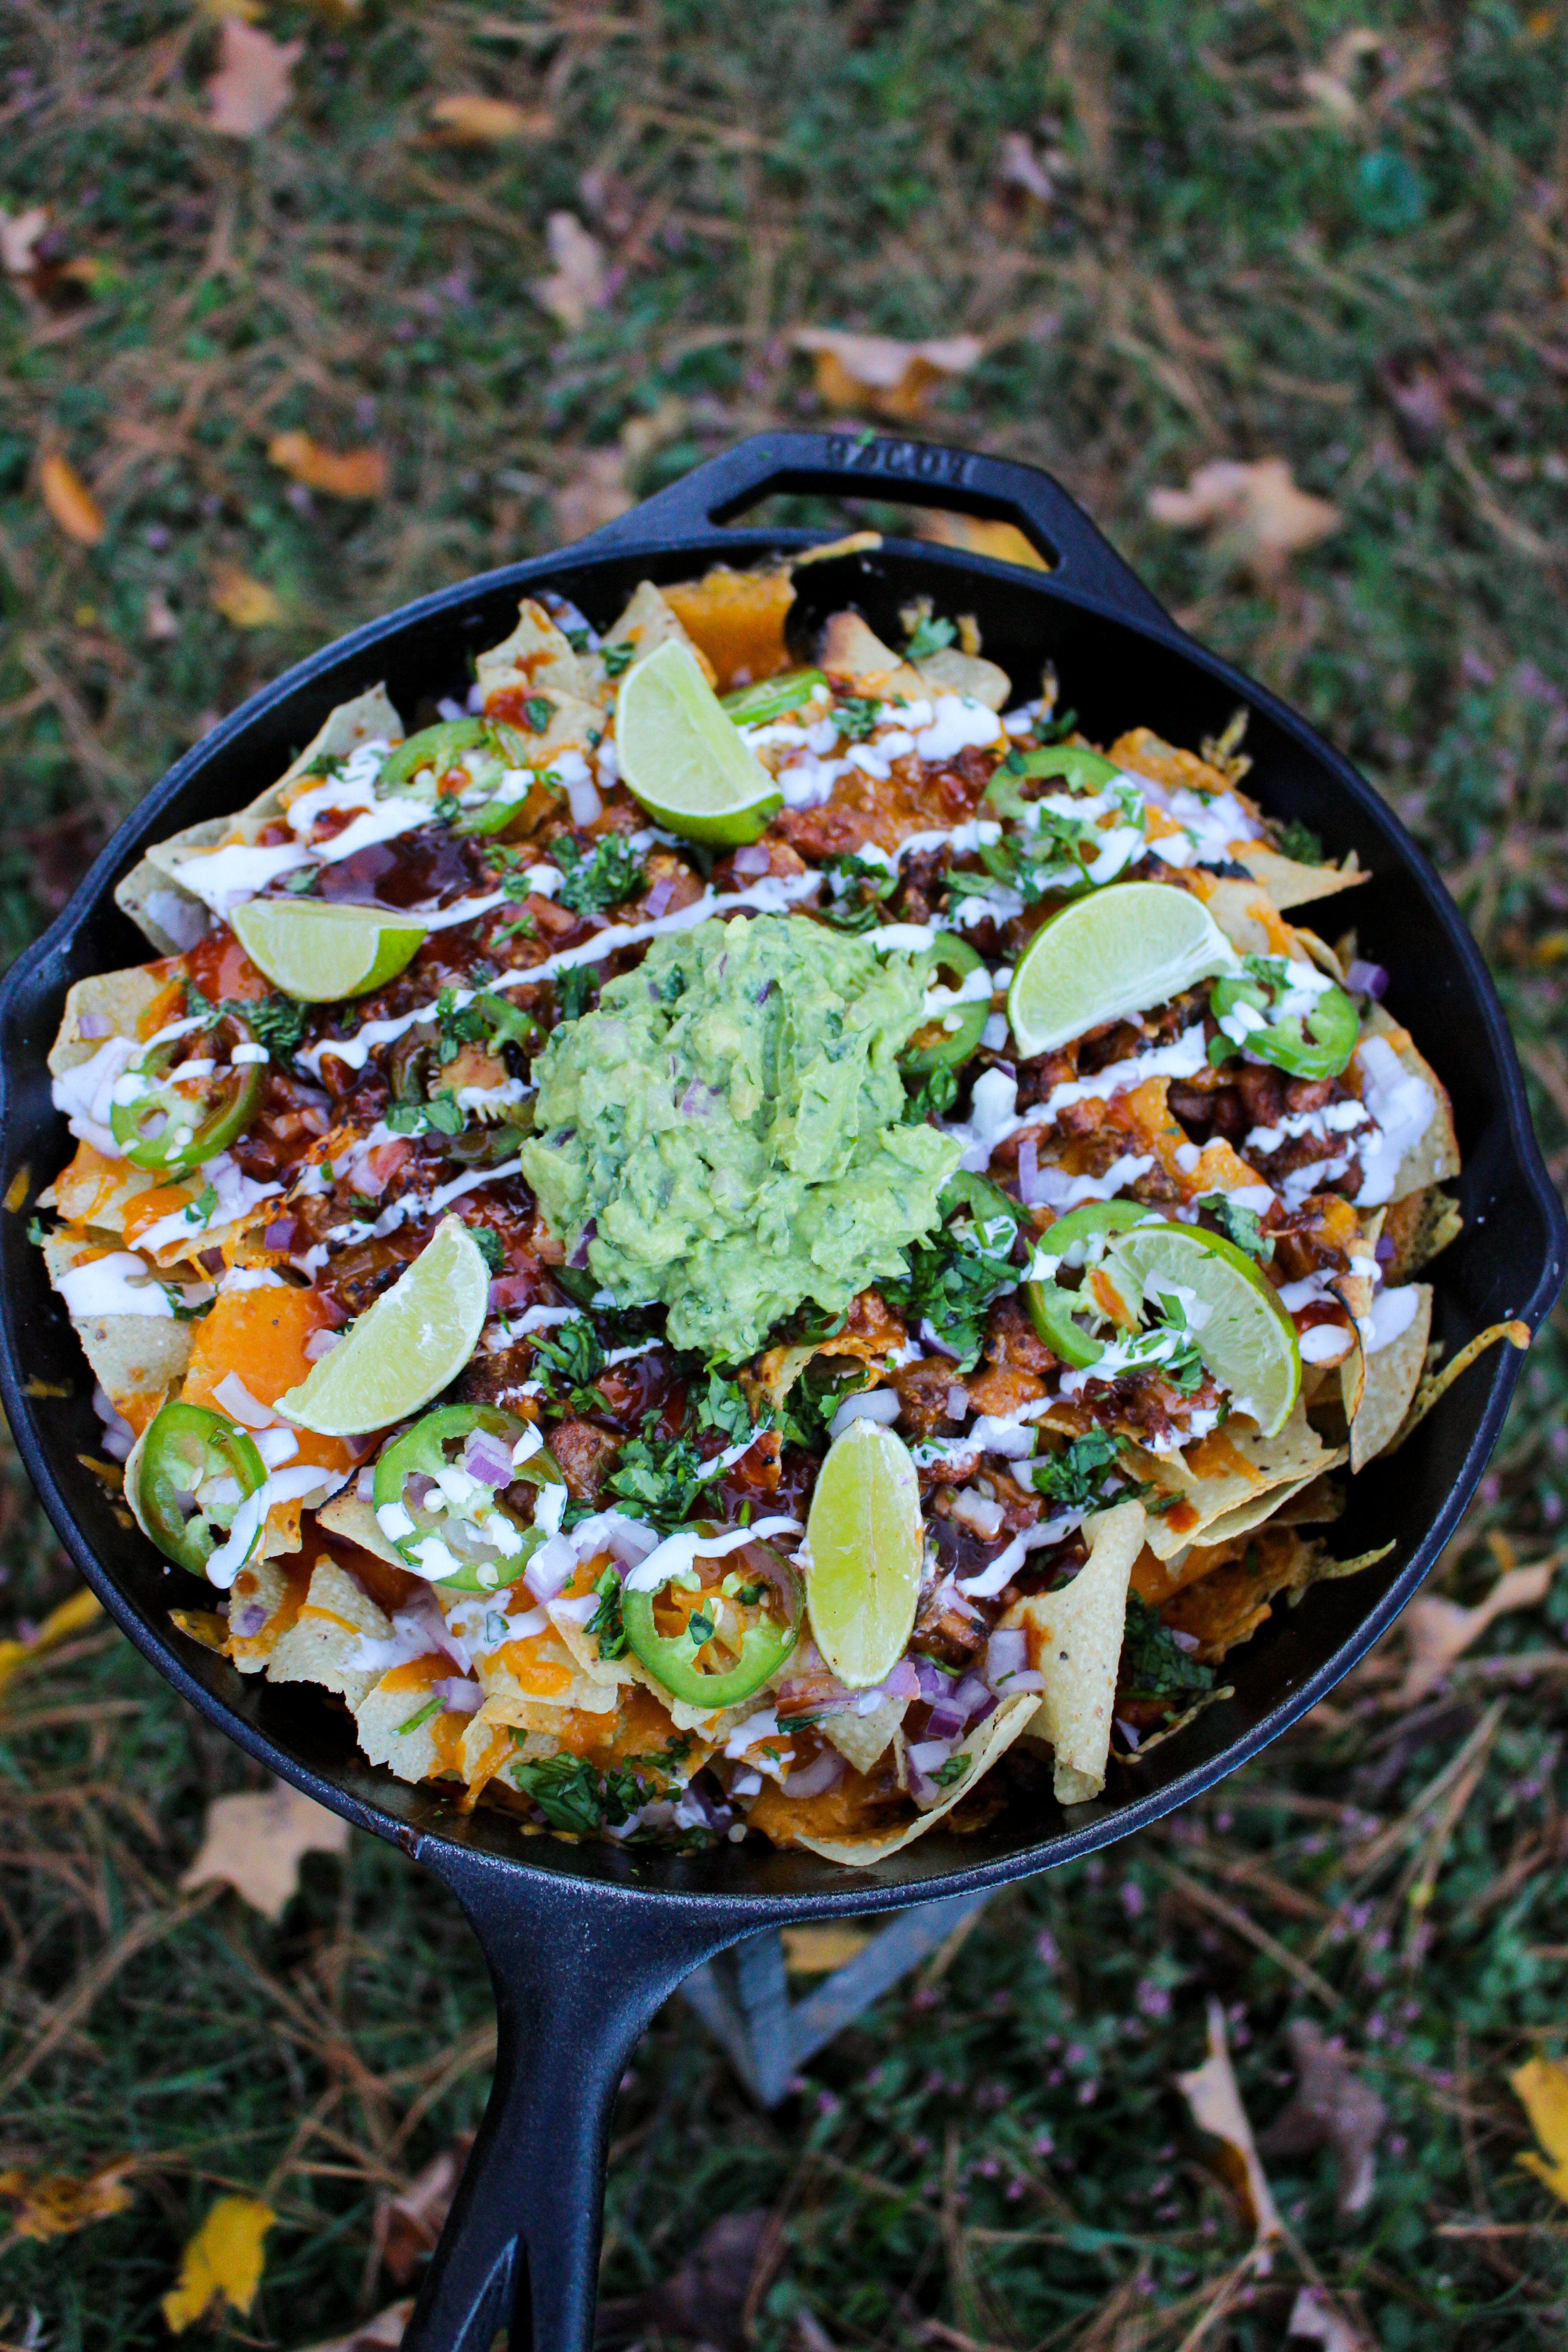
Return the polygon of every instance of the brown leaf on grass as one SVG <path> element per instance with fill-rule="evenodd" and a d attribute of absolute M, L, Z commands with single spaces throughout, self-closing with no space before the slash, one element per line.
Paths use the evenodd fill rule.
<path fill-rule="evenodd" d="M 429 110 L 430 120 L 447 144 L 489 144 L 518 140 L 544 140 L 552 135 L 555 119 L 547 110 L 527 110 L 510 100 L 476 92 L 458 92 L 437 99 Z"/>
<path fill-rule="evenodd" d="M 1049 569 L 1046 560 L 1024 534 L 1013 524 L 963 513 L 931 510 L 922 518 L 917 535 L 924 540 L 1038 570 Z"/>
<path fill-rule="evenodd" d="M 387 459 L 384 451 L 371 445 L 342 453 L 328 449 L 303 430 L 291 430 L 276 435 L 268 445 L 268 460 L 308 488 L 342 499 L 374 499 L 384 494 L 387 485 Z"/>
<path fill-rule="evenodd" d="M 0 1640 L 0 1696 L 18 1668 L 25 1663 L 47 1653 L 92 1622 L 101 1612 L 101 1604 L 90 1588 L 83 1587 L 52 1610 L 26 1639 L 13 1637 Z"/>
<path fill-rule="evenodd" d="M 901 422 L 914 422 L 923 417 L 937 386 L 970 370 L 984 353 L 981 339 L 969 335 L 910 343 L 886 337 L 845 331 L 808 328 L 795 331 L 795 347 L 813 356 L 818 395 L 831 407 L 856 410 L 870 409 Z"/>
<path fill-rule="evenodd" d="M 574 214 L 563 210 L 550 214 L 546 228 L 547 247 L 556 268 L 549 278 L 537 281 L 531 290 L 542 306 L 573 332 L 581 330 L 592 310 L 602 306 L 612 289 L 603 247 Z"/>
<path fill-rule="evenodd" d="M 226 135 L 248 140 L 269 128 L 291 100 L 291 70 L 305 50 L 302 39 L 280 43 L 237 16 L 225 16 L 220 29 L 219 67 L 206 84 L 210 127 Z"/>
<path fill-rule="evenodd" d="M 475 2137 L 471 2132 L 461 2134 L 434 2157 L 402 2191 L 378 2200 L 376 2232 L 385 2266 L 399 2285 L 406 2284 L 419 2263 L 432 2252 L 439 2237 Z"/>
<path fill-rule="evenodd" d="M 1208 2054 L 1202 2067 L 1175 2078 L 1197 2127 L 1219 2143 L 1217 2167 L 1237 2198 L 1254 2231 L 1255 2267 L 1261 2275 L 1271 2266 L 1270 2246 L 1281 2235 L 1281 2224 L 1257 2148 L 1228 2054 L 1223 2011 L 1217 2000 L 1210 1999 L 1207 2014 Z"/>
<path fill-rule="evenodd" d="M 1482 1601 L 1469 1609 L 1436 1594 L 1420 1594 L 1410 1603 L 1399 1623 L 1408 1655 L 1405 1674 L 1392 1704 L 1406 1710 L 1420 1702 L 1440 1682 L 1451 1665 L 1475 1643 L 1497 1617 L 1517 1609 L 1538 1605 L 1547 1593 L 1559 1561 L 1556 1554 L 1545 1560 L 1505 1572 Z"/>
<path fill-rule="evenodd" d="M 0 264 L 10 276 L 21 278 L 31 277 L 37 266 L 35 247 L 49 226 L 48 207 L 38 205 L 14 215 L 0 205 Z"/>
<path fill-rule="evenodd" d="M 230 1795 L 215 1800 L 209 1807 L 201 1850 L 180 1881 L 184 1892 L 213 1881 L 227 1884 L 269 1919 L 277 1922 L 298 1888 L 300 1863 L 306 1853 L 315 1851 L 342 1854 L 348 1849 L 348 1824 L 288 1784 L 279 1780 L 270 1790 Z"/>
<path fill-rule="evenodd" d="M 102 540 L 107 526 L 100 507 L 68 460 L 53 450 L 43 457 L 39 466 L 39 488 L 46 507 L 58 527 L 80 545 L 96 545 Z"/>
<path fill-rule="evenodd" d="M 1328 2146 L 1335 2158 L 1337 2210 L 1342 2218 L 1363 2211 L 1373 2193 L 1375 2146 L 1387 2111 L 1376 2091 L 1357 2075 L 1339 2040 L 1327 2039 L 1312 2019 L 1293 2019 L 1286 2028 L 1298 2075 L 1290 2100 L 1258 2138 L 1259 2152 L 1268 2157 L 1306 2154 Z"/>
<path fill-rule="evenodd" d="M 414 2298 L 408 2297 L 395 2303 L 337 2338 L 323 2340 L 307 2348 L 307 2352 L 392 2352 L 401 2342 L 414 2306 Z"/>
<path fill-rule="evenodd" d="M 1279 578 L 1290 554 L 1313 544 L 1340 529 L 1342 519 L 1338 508 L 1300 489 L 1294 482 L 1288 461 L 1276 456 L 1248 463 L 1217 459 L 1195 470 L 1184 490 L 1156 488 L 1149 494 L 1148 508 L 1154 520 L 1175 527 L 1208 529 L 1214 542 L 1262 583 Z"/>
<path fill-rule="evenodd" d="M 1377 2352 L 1377 2346 L 1341 2311 L 1333 2306 L 1321 2290 L 1310 2285 L 1300 2288 L 1292 2305 L 1287 2329 L 1287 2343 L 1300 2341 L 1312 2342 L 1323 2347 L 1323 2352 Z"/>
<path fill-rule="evenodd" d="M 1524 2105 L 1544 2157 L 1529 2150 L 1518 2160 L 1540 2178 L 1561 2202 L 1568 2206 L 1568 2067 L 1561 2062 L 1535 2058 L 1520 2066 L 1510 2077 L 1510 2084 Z"/>
<path fill-rule="evenodd" d="M 216 2305 L 227 2305 L 242 2315 L 249 2315 L 262 2278 L 265 2237 L 277 2217 L 272 2210 L 259 2200 L 227 2194 L 216 2200 L 201 2226 L 184 2250 L 178 2284 L 161 2301 L 165 2321 L 172 2333 L 183 2333 Z"/>
<path fill-rule="evenodd" d="M 782 2231 L 775 2217 L 764 2209 L 723 2214 L 710 2226 L 689 2257 L 668 2279 L 645 2293 L 600 2303 L 595 2331 L 599 2342 L 620 2343 L 656 2330 L 714 2347 L 714 2352 L 741 2352 L 750 2319 L 783 2253 Z"/>
<path fill-rule="evenodd" d="M 994 170 L 996 179 L 1006 188 L 1016 189 L 1042 206 L 1048 206 L 1054 194 L 1050 180 L 1029 138 L 1019 132 L 1007 132 L 999 141 Z"/>
<path fill-rule="evenodd" d="M 39 2240 L 68 2234 L 129 2209 L 133 2193 L 125 2183 L 135 2159 L 124 2157 L 80 2179 L 70 2175 L 12 2167 L 0 2172 L 0 2206 L 15 2237 Z"/>
<path fill-rule="evenodd" d="M 231 563 L 222 563 L 214 572 L 210 593 L 211 604 L 236 626 L 246 630 L 273 625 L 281 618 L 283 608 L 280 599 L 269 586 Z"/>

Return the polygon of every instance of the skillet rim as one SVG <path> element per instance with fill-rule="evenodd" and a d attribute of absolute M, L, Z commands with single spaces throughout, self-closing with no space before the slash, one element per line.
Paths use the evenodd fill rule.
<path fill-rule="evenodd" d="M 1317 1704 L 1392 1622 L 1434 1565 L 1495 1447 L 1523 1360 L 1511 1347 L 1493 1352 L 1485 1406 L 1446 1498 L 1395 1580 L 1325 1659 L 1233 1740 L 1161 1787 L 1124 1802 L 1097 1801 L 1092 1818 L 984 1860 L 905 1877 L 893 1862 L 859 1872 L 800 1855 L 841 1883 L 794 1890 L 639 1884 L 635 1853 L 542 1838 L 540 1853 L 503 1851 L 485 1814 L 414 1824 L 356 1793 L 337 1778 L 293 1758 L 192 1671 L 169 1632 L 141 1613 L 84 1533 L 47 1457 L 20 1373 L 20 1338 L 9 1286 L 0 1288 L 0 1390 L 20 1454 L 58 1535 L 110 1616 L 173 1687 L 258 1761 L 350 1822 L 400 1845 L 443 1875 L 489 1887 L 516 1881 L 600 1900 L 668 1903 L 717 1918 L 723 1911 L 753 1926 L 837 1911 L 864 1914 L 980 1891 L 1080 1857 L 1150 1824 L 1228 1777 Z M 1456 960 L 1491 1047 L 1507 1140 L 1506 1169 L 1531 1196 L 1542 1224 L 1542 1269 L 1518 1317 L 1537 1328 L 1561 1286 L 1568 1230 L 1537 1146 L 1512 1038 L 1480 952 L 1429 858 L 1374 789 L 1289 706 L 1154 611 L 1142 585 L 1127 604 L 1004 561 L 883 534 L 879 559 L 909 561 L 1041 596 L 1148 638 L 1266 715 L 1355 807 L 1420 890 Z M 647 559 L 751 560 L 772 552 L 824 543 L 819 530 L 708 528 L 637 531 L 635 512 L 591 539 L 441 588 L 320 648 L 258 689 L 181 758 L 119 826 L 52 925 L 21 954 L 0 985 L 0 1038 L 50 984 L 48 971 L 179 798 L 221 762 L 229 747 L 282 701 L 426 622 L 582 566 L 618 568 Z M 0 1055 L 0 1135 L 4 1135 L 14 1072 Z"/>

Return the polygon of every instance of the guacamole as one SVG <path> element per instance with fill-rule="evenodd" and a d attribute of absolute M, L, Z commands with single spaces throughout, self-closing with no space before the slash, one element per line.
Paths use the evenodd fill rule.
<path fill-rule="evenodd" d="M 901 1270 L 905 1248 L 936 1223 L 938 1193 L 959 1160 L 961 1146 L 928 1124 L 902 1125 L 905 1094 L 896 1058 L 921 1018 L 923 986 L 910 961 L 798 917 L 711 921 L 656 941 L 640 967 L 606 985 L 596 1008 L 555 1031 L 539 1062 L 534 1138 L 521 1147 L 522 1166 L 552 1231 L 576 1254 L 585 1234 L 588 1267 L 620 1306 L 664 1301 L 671 1341 L 729 1362 L 754 1354 L 774 1323 L 808 1299 L 835 1313 L 871 1282 Z"/>

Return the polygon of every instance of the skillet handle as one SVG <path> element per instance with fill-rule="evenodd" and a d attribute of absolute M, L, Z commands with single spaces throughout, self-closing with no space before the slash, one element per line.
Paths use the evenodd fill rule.
<path fill-rule="evenodd" d="M 575 546 L 572 552 L 609 553 L 623 545 L 638 549 L 700 538 L 774 491 L 875 498 L 973 513 L 1013 523 L 1047 559 L 1057 584 L 1121 617 L 1171 628 L 1170 616 L 1076 502 L 1052 477 L 1030 466 L 936 445 L 857 433 L 762 433 L 706 462 Z"/>
<path fill-rule="evenodd" d="M 640 1902 L 605 1882 L 516 1874 L 479 1853 L 450 1849 L 420 1856 L 459 1896 L 489 1964 L 497 2007 L 498 2045 L 491 2091 L 479 2135 L 402 2340 L 401 2352 L 489 2352 L 496 2334 L 506 2331 L 511 2352 L 592 2352 L 609 2118 L 622 2072 L 646 2024 L 687 1973 L 746 1931 L 723 1906 Z"/>

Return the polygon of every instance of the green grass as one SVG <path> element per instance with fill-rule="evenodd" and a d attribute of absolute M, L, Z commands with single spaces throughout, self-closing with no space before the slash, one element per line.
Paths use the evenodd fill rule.
<path fill-rule="evenodd" d="M 308 648 L 425 589 L 552 544 L 593 466 L 643 492 L 752 429 L 821 417 L 790 331 L 806 323 L 986 339 L 984 360 L 934 401 L 922 432 L 1051 467 L 1194 630 L 1309 711 L 1415 825 L 1466 907 L 1515 1020 L 1555 1172 L 1568 1171 L 1562 977 L 1568 956 L 1563 377 L 1568 374 L 1568 37 L 1555 8 L 1084 4 L 632 0 L 597 13 L 368 0 L 359 14 L 275 5 L 267 29 L 305 42 L 294 107 L 253 147 L 203 128 L 216 27 L 181 5 L 30 0 L 0 26 L 0 191 L 13 213 L 47 200 L 66 278 L 41 299 L 0 289 L 0 699 L 7 803 L 0 839 L 0 942 L 14 952 L 58 907 L 107 829 L 216 717 Z M 1226 2004 L 1244 2095 L 1261 2126 L 1287 2097 L 1290 2018 L 1342 2030 L 1391 2111 L 1371 2204 L 1340 2220 L 1326 2158 L 1270 2164 L 1294 2245 L 1203 2334 L 1205 2352 L 1277 2347 L 1307 2263 L 1387 2352 L 1483 2352 L 1560 2341 L 1568 2299 L 1560 2207 L 1515 2161 L 1527 2140 L 1508 2069 L 1565 2044 L 1564 1677 L 1465 1669 L 1414 1714 L 1364 1680 L 1205 1805 L 1131 1846 L 998 1898 L 937 1984 L 906 1986 L 831 2049 L 778 2116 L 757 2117 L 679 2005 L 651 2032 L 617 2109 L 606 2289 L 626 2294 L 672 2270 L 718 2210 L 782 2204 L 787 2252 L 757 2319 L 764 2352 L 790 2344 L 805 2305 L 837 2345 L 1142 2351 L 1183 2344 L 1247 2242 L 1235 2207 L 1200 2160 L 1172 2079 L 1201 2060 L 1206 1997 Z M 110 1634 L 96 1633 L 13 1684 L 0 1733 L 6 1974 L 3 2162 L 75 2171 L 134 2153 L 135 2207 L 72 2238 L 0 2252 L 0 2342 L 101 2348 L 156 2342 L 181 2244 L 220 2186 L 265 2191 L 279 2213 L 257 2313 L 227 2338 L 300 2346 L 387 2302 L 374 2202 L 479 2111 L 489 2000 L 455 1908 L 396 1855 L 359 1838 L 346 1864 L 318 1857 L 279 1929 L 222 1895 L 111 1968 L 123 1938 L 169 1914 L 211 1795 L 247 1785 L 248 1769 Z M 1147 516 L 1147 494 L 1213 457 L 1277 455 L 1345 521 L 1267 590 Z M 1489 1589 L 1500 1541 L 1538 1558 L 1558 1538 L 1568 1477 L 1561 1318 L 1535 1350 L 1497 1459 L 1442 1574 L 1463 1600 Z M 610 299 L 570 334 L 531 300 L 550 211 L 583 214 L 616 272 Z M 371 504 L 299 495 L 265 453 L 288 428 L 389 451 L 392 494 Z M 37 1619 L 71 1579 L 16 1468 L 4 1493 L 5 1615 Z M 445 148 L 427 138 L 428 100 L 468 89 L 552 110 L 551 136 L 516 147 Z M 1404 1880 L 1429 1830 L 1422 1792 L 1478 1731 L 1486 1759 L 1462 1812 L 1433 1836 L 1431 1899 L 1413 1912 Z M 65 541 L 38 499 L 36 460 L 52 441 L 91 483 L 109 526 L 94 549 Z M 1369 16 L 1386 47 L 1353 68 L 1360 112 L 1336 127 L 1300 80 Z M 1048 210 L 1004 198 L 992 175 L 999 138 L 1031 135 L 1057 188 Z M 222 563 L 274 589 L 279 625 L 240 632 L 209 603 Z M 1487 1654 L 1557 1646 L 1566 1607 L 1556 1601 L 1489 1633 Z M 1378 1878 L 1352 1884 L 1362 1818 L 1406 1827 Z M 1304 1991 L 1258 1937 L 1311 1959 L 1342 2009 Z"/>

